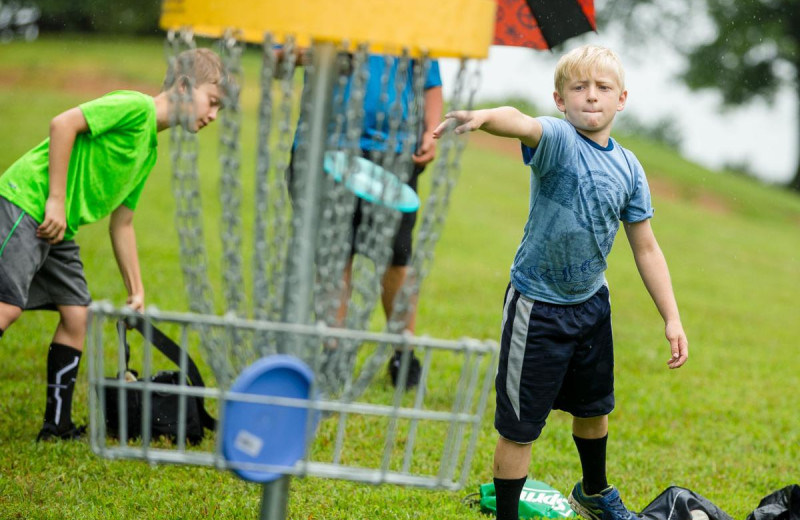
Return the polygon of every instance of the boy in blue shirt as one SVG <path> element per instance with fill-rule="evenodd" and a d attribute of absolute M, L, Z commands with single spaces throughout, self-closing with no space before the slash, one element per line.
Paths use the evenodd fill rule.
<path fill-rule="evenodd" d="M 606 481 L 606 446 L 608 434 L 608 414 L 614 409 L 613 374 L 613 347 L 609 293 L 604 274 L 613 241 L 622 221 L 641 277 L 665 323 L 665 334 L 670 346 L 669 368 L 680 368 L 688 358 L 688 342 L 682 326 L 666 262 L 649 223 L 653 213 L 648 185 L 642 168 L 636 157 L 610 137 L 614 117 L 625 105 L 624 71 L 618 57 L 609 49 L 585 45 L 563 56 L 556 67 L 554 101 L 566 119 L 527 116 L 512 107 L 451 112 L 433 133 L 438 138 L 451 126 L 457 134 L 479 129 L 495 135 L 520 139 L 524 162 L 531 168 L 530 212 L 521 243 L 516 253 L 504 302 L 500 358 L 496 381 L 496 405 L 495 426 L 499 434 L 493 465 L 498 520 L 517 519 L 520 493 L 527 477 L 532 442 L 538 438 L 551 409 L 561 409 L 573 415 L 573 436 L 581 462 L 583 474 L 568 499 L 575 512 L 590 520 L 635 520 L 636 516 L 625 507 L 616 488 Z"/>
<path fill-rule="evenodd" d="M 222 101 L 223 66 L 218 56 L 208 49 L 192 49 L 179 55 L 168 72 L 163 90 L 156 97 L 133 91 L 116 91 L 63 112 L 51 120 L 49 137 L 12 164 L 0 178 L 0 337 L 24 310 L 47 309 L 59 311 L 60 320 L 48 351 L 47 364 L 47 399 L 43 425 L 36 440 L 73 439 L 81 436 L 86 427 L 77 427 L 71 420 L 72 396 L 84 343 L 91 299 L 75 237 L 79 227 L 110 215 L 109 228 L 112 246 L 128 295 L 126 304 L 136 311 L 144 310 L 144 289 L 140 273 L 133 218 L 145 182 L 156 161 L 157 153 L 156 133 L 172 126 L 175 99 L 191 87 L 192 106 L 183 109 L 194 117 L 183 123 L 187 131 L 196 132 L 215 120 Z"/>

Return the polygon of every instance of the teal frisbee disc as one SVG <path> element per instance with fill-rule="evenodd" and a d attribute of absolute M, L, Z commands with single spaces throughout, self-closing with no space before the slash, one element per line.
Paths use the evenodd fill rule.
<path fill-rule="evenodd" d="M 326 173 L 332 177 L 338 182 L 344 182 L 345 187 L 359 197 L 369 202 L 386 206 L 402 212 L 413 212 L 419 208 L 420 202 L 418 195 L 411 187 L 401 181 L 396 175 L 364 157 L 354 155 L 348 156 L 344 151 L 329 151 L 325 153 L 323 167 Z"/>

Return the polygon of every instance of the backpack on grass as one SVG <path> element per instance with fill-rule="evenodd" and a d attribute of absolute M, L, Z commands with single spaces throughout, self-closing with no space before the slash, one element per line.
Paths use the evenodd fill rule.
<path fill-rule="evenodd" d="M 179 390 L 181 381 L 181 371 L 161 371 L 150 377 L 148 382 L 176 386 L 175 392 L 150 390 L 150 431 L 152 439 L 163 435 L 175 441 L 179 435 L 179 423 L 181 400 L 185 400 L 185 419 L 184 424 L 186 440 L 190 443 L 199 443 L 205 435 L 205 429 L 214 430 L 216 422 L 205 409 L 203 397 L 189 395 L 183 396 Z M 142 436 L 143 419 L 142 415 L 144 398 L 142 381 L 138 379 L 138 373 L 128 367 L 130 349 L 127 340 L 127 328 L 125 320 L 119 320 L 116 325 L 121 344 L 124 345 L 126 370 L 123 378 L 130 387 L 124 390 L 125 400 L 126 434 L 128 439 L 135 439 Z M 132 326 L 152 343 L 161 352 L 179 367 L 183 349 L 153 325 L 149 324 L 146 332 L 144 320 L 135 319 Z M 106 385 L 104 395 L 104 413 L 106 428 L 109 435 L 119 438 L 121 425 L 120 409 L 123 402 L 120 388 Z M 187 372 L 184 379 L 186 386 L 204 387 L 204 382 L 194 361 L 186 351 L 185 356 Z M 113 380 L 119 380 L 119 374 L 117 378 L 106 378 Z"/>

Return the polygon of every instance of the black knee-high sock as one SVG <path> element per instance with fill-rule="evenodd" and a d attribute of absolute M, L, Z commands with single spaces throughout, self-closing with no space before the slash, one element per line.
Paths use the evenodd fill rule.
<path fill-rule="evenodd" d="M 48 351 L 47 368 L 47 400 L 44 421 L 55 425 L 59 431 L 66 430 L 71 427 L 71 407 L 74 387 L 81 355 L 81 351 L 68 346 L 52 342 Z"/>
<path fill-rule="evenodd" d="M 2 338 L 4 331 L 3 329 L 0 329 L 0 338 Z"/>
<path fill-rule="evenodd" d="M 497 520 L 519 520 L 519 502 L 522 490 L 528 477 L 523 477 L 519 479 L 504 479 L 494 478 L 494 482 L 496 498 L 496 506 Z"/>
<path fill-rule="evenodd" d="M 606 448 L 608 435 L 598 439 L 584 439 L 572 435 L 578 451 L 581 463 L 583 475 L 583 492 L 588 495 L 597 494 L 604 490 L 608 487 L 606 472 Z"/>

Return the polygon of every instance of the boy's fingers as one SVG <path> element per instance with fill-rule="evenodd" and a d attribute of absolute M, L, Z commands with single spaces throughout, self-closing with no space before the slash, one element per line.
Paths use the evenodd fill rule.
<path fill-rule="evenodd" d="M 45 220 L 37 229 L 37 236 L 42 238 L 55 239 L 62 239 L 65 231 L 65 226 L 60 225 L 54 221 L 45 219 Z"/>
<path fill-rule="evenodd" d="M 37 228 L 37 236 L 44 238 L 51 238 L 52 234 L 51 227 L 49 222 L 45 221 L 45 222 Z"/>
<path fill-rule="evenodd" d="M 450 118 L 447 116 L 445 116 L 445 120 L 440 123 L 433 131 L 432 134 L 434 138 L 438 138 L 451 128 L 454 124 L 454 121 Z"/>
<path fill-rule="evenodd" d="M 685 338 L 678 338 L 677 340 L 671 341 L 671 357 L 667 364 L 671 368 L 677 368 L 685 364 L 688 358 L 688 346 Z"/>

